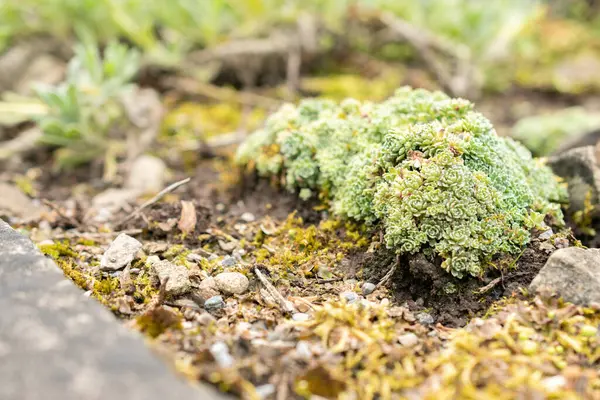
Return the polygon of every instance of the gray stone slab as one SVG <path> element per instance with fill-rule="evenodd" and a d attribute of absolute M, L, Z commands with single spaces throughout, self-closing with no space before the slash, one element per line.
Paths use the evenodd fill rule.
<path fill-rule="evenodd" d="M 108 310 L 92 299 L 83 296 L 83 292 L 67 279 L 53 262 L 42 255 L 32 243 L 0 219 L 0 400 L 29 400 L 112 399 L 116 400 L 213 399 L 228 399 L 208 385 L 191 385 L 178 376 L 146 347 L 141 336 L 121 325 Z"/>

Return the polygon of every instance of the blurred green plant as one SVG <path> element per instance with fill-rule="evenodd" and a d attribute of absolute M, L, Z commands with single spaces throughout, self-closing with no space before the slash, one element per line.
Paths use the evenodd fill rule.
<path fill-rule="evenodd" d="M 592 130 L 600 128 L 600 114 L 588 112 L 584 109 L 580 107 L 571 107 L 565 109 L 546 114 L 532 116 L 524 118 L 518 121 L 513 130 L 512 136 L 523 143 L 535 156 L 543 156 L 551 153 L 558 149 L 560 145 Z"/>
<path fill-rule="evenodd" d="M 120 98 L 135 85 L 130 83 L 138 71 L 140 58 L 140 52 L 117 42 L 110 42 L 101 55 L 97 45 L 93 40 L 87 40 L 75 46 L 75 54 L 69 64 L 66 78 L 64 82 L 56 86 L 39 87 L 35 92 L 47 107 L 47 112 L 36 119 L 43 132 L 39 142 L 58 147 L 55 159 L 58 167 L 69 167 L 90 161 L 102 155 L 114 154 L 119 147 L 123 147 L 122 140 L 110 136 L 129 124 Z"/>

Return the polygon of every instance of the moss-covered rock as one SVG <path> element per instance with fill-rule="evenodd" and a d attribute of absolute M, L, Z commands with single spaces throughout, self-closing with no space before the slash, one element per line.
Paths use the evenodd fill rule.
<path fill-rule="evenodd" d="M 501 253 L 517 253 L 529 240 L 529 230 L 542 224 L 546 216 L 552 216 L 557 223 L 563 221 L 559 203 L 565 199 L 565 191 L 551 172 L 540 160 L 534 160 L 528 150 L 511 139 L 498 137 L 489 121 L 482 115 L 474 111 L 471 103 L 462 99 L 452 99 L 442 93 L 402 88 L 389 99 L 381 103 L 361 102 L 350 99 L 337 103 L 327 100 L 304 100 L 296 107 L 288 103 L 268 119 L 263 129 L 256 131 L 238 150 L 237 161 L 257 170 L 261 176 L 281 176 L 285 186 L 305 199 L 317 195 L 328 203 L 336 214 L 371 225 L 380 224 L 384 227 L 386 245 L 400 253 L 415 253 L 421 251 L 431 256 L 440 256 L 445 260 L 441 266 L 456 276 L 479 275 L 494 255 Z"/>

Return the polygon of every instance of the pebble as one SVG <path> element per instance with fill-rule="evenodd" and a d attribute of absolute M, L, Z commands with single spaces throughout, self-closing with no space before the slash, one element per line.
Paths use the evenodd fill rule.
<path fill-rule="evenodd" d="M 264 385 L 257 386 L 256 385 L 255 390 L 258 395 L 261 399 L 265 399 L 270 397 L 275 393 L 276 389 L 275 385 L 271 384 L 262 384 Z"/>
<path fill-rule="evenodd" d="M 135 160 L 132 165 L 128 176 L 125 183 L 125 188 L 136 190 L 142 193 L 157 192 L 161 190 L 164 186 L 167 168 L 164 162 L 160 159 L 156 157 L 148 155 L 142 155 Z"/>
<path fill-rule="evenodd" d="M 308 314 L 304 313 L 295 313 L 292 315 L 292 319 L 295 321 L 300 321 L 298 322 L 305 321 L 306 321 L 311 318 L 310 317 Z"/>
<path fill-rule="evenodd" d="M 215 280 L 212 276 L 202 280 L 199 286 L 199 290 L 198 290 L 200 297 L 204 300 L 208 299 L 215 296 L 218 296 L 220 293 Z"/>
<path fill-rule="evenodd" d="M 203 257 L 199 255 L 194 253 L 191 253 L 186 256 L 187 261 L 192 262 L 199 263 L 202 261 Z"/>
<path fill-rule="evenodd" d="M 204 308 L 208 311 L 215 311 L 224 308 L 225 306 L 222 296 L 218 295 L 210 298 L 206 300 L 204 304 Z"/>
<path fill-rule="evenodd" d="M 251 222 L 255 221 L 256 218 L 255 217 L 252 213 L 246 212 L 244 212 L 241 216 L 240 218 L 242 221 L 250 223 Z"/>
<path fill-rule="evenodd" d="M 237 262 L 234 257 L 228 256 L 226 256 L 221 262 L 221 266 L 226 267 L 232 267 L 236 265 L 237 263 Z"/>
<path fill-rule="evenodd" d="M 434 324 L 435 320 L 434 320 L 433 316 L 428 313 L 422 312 L 423 313 L 418 313 L 416 316 L 418 322 L 423 325 L 429 325 Z"/>
<path fill-rule="evenodd" d="M 551 236 L 555 234 L 554 233 L 552 229 L 549 229 L 541 233 L 538 237 L 541 240 L 545 240 L 550 239 Z"/>
<path fill-rule="evenodd" d="M 211 254 L 208 259 L 208 261 L 213 261 L 219 258 L 220 257 L 215 254 Z"/>
<path fill-rule="evenodd" d="M 341 293 L 340 292 L 340 297 L 345 300 L 349 305 L 358 301 L 359 297 L 355 292 L 350 291 L 346 291 Z"/>
<path fill-rule="evenodd" d="M 365 282 L 362 286 L 362 291 L 364 295 L 368 295 L 374 292 L 376 288 L 376 285 L 370 282 Z"/>
<path fill-rule="evenodd" d="M 229 294 L 235 294 L 239 295 L 245 293 L 249 286 L 249 282 L 248 278 L 244 275 L 238 272 L 224 272 L 219 274 L 214 278 L 217 288 L 222 292 Z"/>
<path fill-rule="evenodd" d="M 408 334 L 401 335 L 398 339 L 399 343 L 404 346 L 407 347 L 411 347 L 415 346 L 418 342 L 418 337 L 413 333 L 406 333 Z"/>
<path fill-rule="evenodd" d="M 296 348 L 296 353 L 298 357 L 303 359 L 308 360 L 312 357 L 312 351 L 309 344 L 305 341 L 302 341 L 302 340 L 297 343 Z"/>
<path fill-rule="evenodd" d="M 115 239 L 103 255 L 100 264 L 100 269 L 104 271 L 115 271 L 123 268 L 131 262 L 135 257 L 138 251 L 142 248 L 142 244 L 134 238 L 124 233 L 120 233 Z"/>
<path fill-rule="evenodd" d="M 228 368 L 233 366 L 234 362 L 233 358 L 229 352 L 228 346 L 223 342 L 217 342 L 210 346 L 210 352 L 213 357 L 217 363 L 221 368 Z"/>
<path fill-rule="evenodd" d="M 185 266 L 174 264 L 166 260 L 157 260 L 158 256 L 149 256 L 147 262 L 156 272 L 161 282 L 165 279 L 168 278 L 165 289 L 167 296 L 178 296 L 187 293 L 191 288 L 191 283 L 188 270 Z"/>

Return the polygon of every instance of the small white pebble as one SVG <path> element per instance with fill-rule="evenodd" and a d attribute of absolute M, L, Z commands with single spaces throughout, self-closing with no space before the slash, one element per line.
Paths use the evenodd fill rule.
<path fill-rule="evenodd" d="M 408 333 L 403 335 L 402 335 L 398 338 L 398 342 L 402 345 L 406 347 L 411 347 L 415 346 L 418 342 L 418 337 L 413 333 Z"/>

